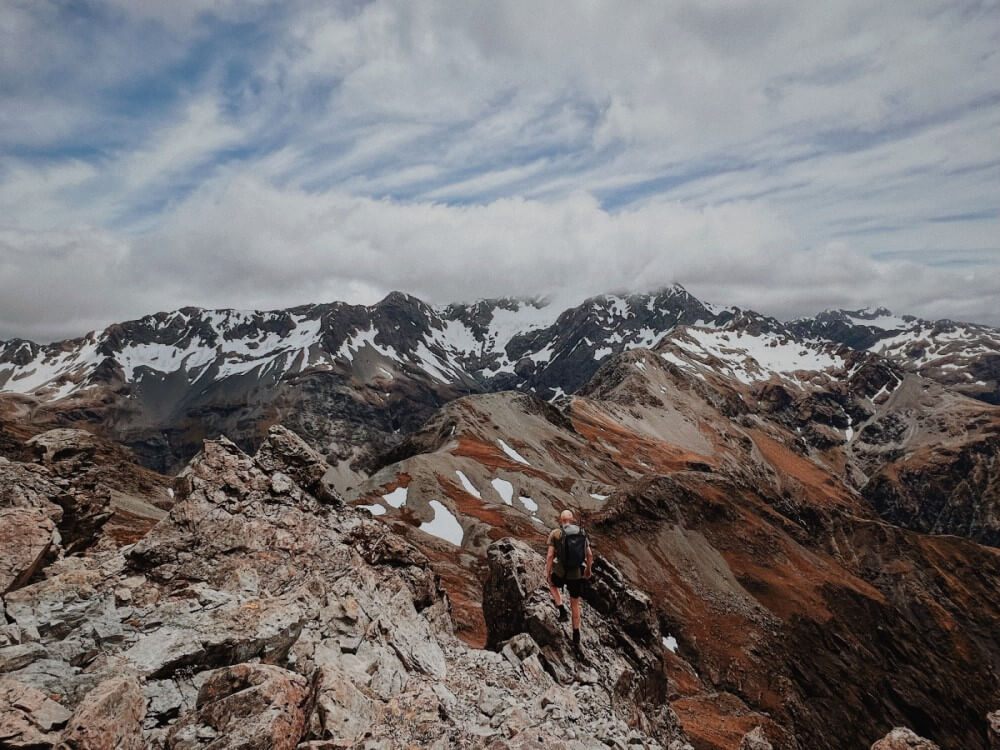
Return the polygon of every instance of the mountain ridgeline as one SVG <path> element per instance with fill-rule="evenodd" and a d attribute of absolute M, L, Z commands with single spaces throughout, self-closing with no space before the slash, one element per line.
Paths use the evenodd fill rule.
<path fill-rule="evenodd" d="M 676 750 L 786 750 L 879 747 L 990 749 L 1000 729 L 1000 412 L 1000 331 L 983 326 L 896 316 L 883 309 L 833 312 L 787 323 L 746 310 L 710 306 L 673 286 L 652 294 L 599 296 L 562 311 L 537 300 L 503 299 L 436 308 L 397 292 L 371 307 L 329 303 L 269 312 L 183 309 L 116 325 L 78 339 L 46 345 L 17 340 L 0 343 L 0 680 L 2 745 L 16 747 L 78 746 L 91 725 L 108 730 L 107 747 L 241 747 L 644 748 Z M 598 555 L 583 606 L 585 659 L 573 651 L 544 584 L 545 539 L 562 510 L 577 512 Z"/>
<path fill-rule="evenodd" d="M 853 351 L 879 354 L 906 372 L 915 372 L 966 395 L 991 403 L 1000 403 L 1000 331 L 982 326 L 893 316 L 884 310 L 828 313 L 787 324 L 751 311 L 708 306 L 676 286 L 652 294 L 599 296 L 561 312 L 538 300 L 501 299 L 435 308 L 397 291 L 371 307 L 332 303 L 265 312 L 187 308 L 114 325 L 81 338 L 44 345 L 17 339 L 0 343 L 0 390 L 42 425 L 94 424 L 133 449 L 149 467 L 174 471 L 197 451 L 203 438 L 223 433 L 250 450 L 259 444 L 268 426 L 279 421 L 292 427 L 335 462 L 365 469 L 373 454 L 385 451 L 447 401 L 466 394 L 518 389 L 547 400 L 579 391 L 608 358 L 634 348 L 650 348 L 673 336 L 706 337 L 722 370 L 744 377 L 743 360 L 756 359 L 749 377 L 755 382 L 786 380 L 795 370 L 829 369 Z M 718 337 L 740 337 L 734 346 Z"/>

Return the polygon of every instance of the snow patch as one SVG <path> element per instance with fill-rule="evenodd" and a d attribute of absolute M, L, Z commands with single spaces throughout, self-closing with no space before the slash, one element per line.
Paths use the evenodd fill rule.
<path fill-rule="evenodd" d="M 400 487 L 387 494 L 382 496 L 384 501 L 394 508 L 399 508 L 406 504 L 407 498 L 407 487 Z"/>
<path fill-rule="evenodd" d="M 610 347 L 606 347 L 595 350 L 593 356 L 595 361 L 599 361 L 605 357 L 613 353 L 613 349 Z"/>
<path fill-rule="evenodd" d="M 509 482 L 499 478 L 494 478 L 491 483 L 494 489 L 498 493 L 506 505 L 512 505 L 513 489 L 513 485 Z"/>
<path fill-rule="evenodd" d="M 599 501 L 604 501 L 610 496 L 597 493 L 590 493 L 590 497 Z"/>
<path fill-rule="evenodd" d="M 431 500 L 429 504 L 434 511 L 434 516 L 431 521 L 420 523 L 420 530 L 449 542 L 457 546 L 461 545 L 464 535 L 462 527 L 454 515 L 449 511 L 447 507 L 437 500 Z"/>
<path fill-rule="evenodd" d="M 380 504 L 373 504 L 371 505 L 362 505 L 356 506 L 362 509 L 369 511 L 373 516 L 379 516 L 383 515 L 387 512 L 385 507 Z"/>
<path fill-rule="evenodd" d="M 674 653 L 676 653 L 678 645 L 676 638 L 673 636 L 668 634 L 667 636 L 662 637 L 662 645 L 667 649 Z"/>
<path fill-rule="evenodd" d="M 482 498 L 480 491 L 476 488 L 462 471 L 456 469 L 456 474 L 466 492 L 481 500 Z"/>
<path fill-rule="evenodd" d="M 525 465 L 531 465 L 528 461 L 515 450 L 508 445 L 503 439 L 498 439 L 497 441 L 502 450 L 512 459 Z"/>
<path fill-rule="evenodd" d="M 533 513 L 537 512 L 538 508 L 537 504 L 534 500 L 529 497 L 519 496 L 519 501 L 529 512 Z"/>

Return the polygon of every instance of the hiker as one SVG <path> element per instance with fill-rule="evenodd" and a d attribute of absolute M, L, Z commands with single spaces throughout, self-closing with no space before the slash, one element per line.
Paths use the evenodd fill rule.
<path fill-rule="evenodd" d="M 551 532 L 548 538 L 548 548 L 546 564 L 546 576 L 554 602 L 559 611 L 559 622 L 566 622 L 567 612 L 561 596 L 560 590 L 565 586 L 569 592 L 572 617 L 573 643 L 575 648 L 580 649 L 580 632 L 581 610 L 580 598 L 585 579 L 590 579 L 593 559 L 593 554 L 588 540 L 583 530 L 576 524 L 573 512 L 567 508 L 559 516 L 559 527 Z"/>

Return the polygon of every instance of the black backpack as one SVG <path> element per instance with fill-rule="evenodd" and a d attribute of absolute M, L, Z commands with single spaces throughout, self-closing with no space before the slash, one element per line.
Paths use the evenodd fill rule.
<path fill-rule="evenodd" d="M 571 570 L 584 567 L 586 561 L 587 539 L 586 535 L 582 528 L 577 527 L 573 533 L 567 533 L 566 529 L 562 530 L 561 542 L 560 561 L 567 572 Z"/>

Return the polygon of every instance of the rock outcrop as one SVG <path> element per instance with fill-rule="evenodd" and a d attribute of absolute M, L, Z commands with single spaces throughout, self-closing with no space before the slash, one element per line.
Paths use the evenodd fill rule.
<path fill-rule="evenodd" d="M 655 685 L 656 631 L 613 638 L 609 627 L 588 640 L 594 665 L 578 665 L 553 637 L 540 646 L 526 633 L 507 642 L 501 653 L 469 648 L 453 635 L 448 601 L 424 555 L 365 512 L 342 506 L 320 488 L 315 460 L 287 430 L 274 429 L 254 459 L 226 440 L 209 441 L 184 473 L 177 500 L 167 516 L 133 546 L 104 545 L 48 563 L 37 580 L 6 594 L 0 616 L 13 644 L 0 649 L 6 710 L 0 712 L 3 742 L 13 747 L 116 748 L 322 748 L 347 746 L 465 748 L 545 747 L 592 748 L 636 746 L 679 749 L 685 744 L 668 708 L 636 710 L 628 696 L 638 696 L 640 684 Z M 641 609 L 641 596 L 602 568 L 610 595 Z"/>
<path fill-rule="evenodd" d="M 585 587 L 582 602 L 581 650 L 573 649 L 568 624 L 560 623 L 545 582 L 543 557 L 519 540 L 504 538 L 492 544 L 487 552 L 488 572 L 484 588 L 484 614 L 489 635 L 488 644 L 533 672 L 541 669 L 558 686 L 593 683 L 612 686 L 611 702 L 633 706 L 637 723 L 657 735 L 667 736 L 678 733 L 678 720 L 666 702 L 666 685 L 662 667 L 664 647 L 650 597 L 628 586 L 620 572 L 601 557 L 595 560 L 592 578 Z"/>
<path fill-rule="evenodd" d="M 940 750 L 939 746 L 932 742 L 915 734 L 912 730 L 905 728 L 895 728 L 884 737 L 873 744 L 870 750 Z"/>

